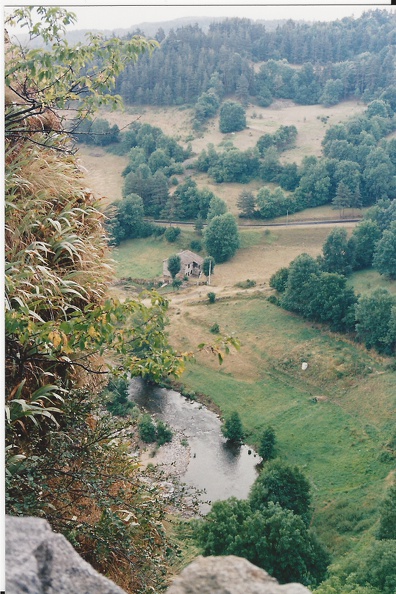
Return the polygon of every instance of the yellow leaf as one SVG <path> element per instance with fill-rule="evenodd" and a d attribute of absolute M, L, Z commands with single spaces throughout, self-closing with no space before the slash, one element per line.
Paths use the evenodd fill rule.
<path fill-rule="evenodd" d="M 57 332 L 55 331 L 51 331 L 48 336 L 49 339 L 53 344 L 56 349 L 62 341 L 61 335 Z"/>
<path fill-rule="evenodd" d="M 90 326 L 90 327 L 87 333 L 89 333 L 87 334 L 93 338 L 96 338 L 98 335 L 98 333 L 93 326 Z"/>

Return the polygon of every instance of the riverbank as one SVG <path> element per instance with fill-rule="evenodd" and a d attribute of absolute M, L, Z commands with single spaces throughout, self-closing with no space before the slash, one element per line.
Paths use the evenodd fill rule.
<path fill-rule="evenodd" d="M 170 503 L 189 515 L 194 507 L 199 507 L 199 512 L 204 514 L 208 512 L 212 501 L 223 500 L 233 496 L 243 499 L 247 497 L 258 472 L 257 466 L 261 459 L 252 449 L 245 445 L 234 447 L 226 441 L 221 431 L 222 422 L 217 413 L 196 400 L 188 399 L 173 389 L 147 384 L 137 379 L 131 381 L 130 397 L 141 409 L 171 427 L 174 436 L 171 442 L 160 447 L 144 444 L 140 453 L 142 468 L 148 469 L 152 466 L 158 485 Z"/>

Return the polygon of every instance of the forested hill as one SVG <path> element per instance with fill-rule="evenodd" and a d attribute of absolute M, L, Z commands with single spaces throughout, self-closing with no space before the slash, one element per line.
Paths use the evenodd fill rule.
<path fill-rule="evenodd" d="M 229 19 L 212 23 L 206 33 L 198 24 L 182 26 L 167 33 L 161 27 L 155 35 L 161 46 L 151 56 L 143 55 L 136 64 L 131 64 L 118 79 L 116 91 L 121 94 L 126 103 L 134 102 L 159 105 L 178 105 L 195 102 L 201 93 L 213 87 L 220 96 L 235 93 L 241 97 L 256 97 L 259 104 L 267 103 L 274 98 L 292 99 L 300 104 L 311 104 L 319 102 L 325 91 L 334 93 L 333 102 L 352 96 L 360 97 L 368 101 L 377 97 L 395 81 L 396 13 L 376 9 L 365 13 L 359 18 L 348 17 L 330 23 L 316 22 L 311 24 L 289 20 L 273 29 L 266 24 L 245 19 Z M 267 62 L 260 67 L 259 62 Z"/>

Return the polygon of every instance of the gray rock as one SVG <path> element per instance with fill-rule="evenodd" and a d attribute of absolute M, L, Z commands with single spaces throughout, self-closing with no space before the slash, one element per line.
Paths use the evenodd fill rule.
<path fill-rule="evenodd" d="M 125 594 L 123 590 L 93 569 L 90 565 L 81 558 L 64 536 L 54 533 L 46 520 L 29 517 L 16 517 L 6 516 L 6 594 Z"/>
<path fill-rule="evenodd" d="M 126 594 L 123 590 L 93 569 L 88 563 L 83 560 L 63 536 L 52 531 L 48 521 L 39 518 L 6 516 L 6 594 Z M 183 570 L 168 590 L 166 594 L 310 594 L 308 590 L 299 584 L 281 585 L 264 571 L 242 558 L 234 556 L 222 557 L 199 557 Z"/>
<path fill-rule="evenodd" d="M 310 591 L 300 584 L 291 584 L 281 585 L 265 571 L 255 566 L 245 559 L 234 556 L 225 556 L 221 557 L 199 557 L 186 567 L 167 590 L 167 594 L 310 594 Z"/>

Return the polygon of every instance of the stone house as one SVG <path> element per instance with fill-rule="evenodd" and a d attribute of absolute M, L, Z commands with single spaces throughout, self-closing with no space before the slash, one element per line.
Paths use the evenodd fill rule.
<path fill-rule="evenodd" d="M 181 269 L 177 276 L 177 277 L 182 278 L 185 276 L 189 277 L 192 276 L 197 278 L 201 275 L 202 271 L 203 258 L 189 250 L 184 250 L 176 254 L 180 257 L 181 263 Z M 168 269 L 168 258 L 163 261 L 163 276 L 165 280 L 171 279 L 171 275 Z"/>

